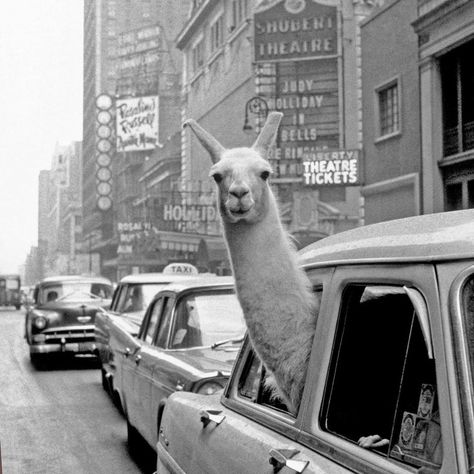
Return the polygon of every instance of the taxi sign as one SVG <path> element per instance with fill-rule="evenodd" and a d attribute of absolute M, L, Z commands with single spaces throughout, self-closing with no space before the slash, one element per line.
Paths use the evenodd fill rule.
<path fill-rule="evenodd" d="M 175 274 L 192 275 L 196 275 L 198 274 L 198 270 L 194 265 L 187 263 L 171 263 L 166 266 L 163 270 L 163 274 Z"/>

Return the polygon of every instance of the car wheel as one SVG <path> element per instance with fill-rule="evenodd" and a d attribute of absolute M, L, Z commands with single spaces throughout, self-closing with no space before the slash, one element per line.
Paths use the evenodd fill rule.
<path fill-rule="evenodd" d="M 44 367 L 45 359 L 45 358 L 44 354 L 36 353 L 30 353 L 30 360 L 32 364 L 35 368 L 39 369 Z"/>
<path fill-rule="evenodd" d="M 127 419 L 127 442 L 129 451 L 132 456 L 132 457 L 140 452 L 140 444 L 141 439 L 140 435 L 137 430 L 133 427 Z"/>
<path fill-rule="evenodd" d="M 101 370 L 101 381 L 103 389 L 108 393 L 109 393 L 109 388 L 108 381 L 106 377 L 106 373 L 104 369 L 102 367 Z"/>

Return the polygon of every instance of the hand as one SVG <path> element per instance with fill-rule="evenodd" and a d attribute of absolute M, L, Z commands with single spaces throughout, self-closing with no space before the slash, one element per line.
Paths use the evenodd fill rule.
<path fill-rule="evenodd" d="M 377 448 L 385 446 L 389 444 L 389 440 L 381 438 L 379 435 L 369 435 L 371 436 L 361 437 L 358 441 L 358 445 L 364 448 L 368 449 Z"/>

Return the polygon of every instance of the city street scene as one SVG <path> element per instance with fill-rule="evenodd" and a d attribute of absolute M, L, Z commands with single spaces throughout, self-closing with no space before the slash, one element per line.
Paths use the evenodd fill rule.
<path fill-rule="evenodd" d="M 474 0 L 41 0 L 20 0 L 0 6 L 0 83 L 3 87 L 0 151 L 0 325 L 1 331 L 0 474 L 185 474 L 335 474 L 472 473 L 474 464 L 474 94 Z"/>

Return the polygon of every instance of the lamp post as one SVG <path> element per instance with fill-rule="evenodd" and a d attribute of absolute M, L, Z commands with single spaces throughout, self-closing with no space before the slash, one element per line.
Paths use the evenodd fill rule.
<path fill-rule="evenodd" d="M 255 115 L 260 118 L 266 119 L 268 114 L 268 105 L 265 99 L 259 96 L 254 96 L 246 102 L 245 109 L 245 119 L 243 129 L 244 132 L 249 132 L 254 129 L 250 123 L 249 116 L 251 114 Z"/>

